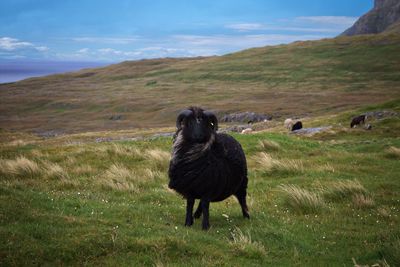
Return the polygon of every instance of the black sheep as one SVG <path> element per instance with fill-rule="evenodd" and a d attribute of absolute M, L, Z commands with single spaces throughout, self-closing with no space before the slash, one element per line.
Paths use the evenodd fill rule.
<path fill-rule="evenodd" d="M 366 116 L 364 115 L 359 115 L 361 116 L 354 117 L 351 122 L 351 128 L 353 128 L 353 127 L 362 123 L 363 125 L 365 122 Z"/>
<path fill-rule="evenodd" d="M 169 188 L 173 189 L 183 196 L 187 201 L 185 226 L 191 226 L 193 223 L 193 207 L 195 203 L 195 199 L 200 199 L 198 207 L 194 214 L 194 218 L 199 218 L 203 213 L 202 228 L 205 230 L 209 228 L 209 203 L 221 201 L 232 195 L 236 196 L 241 206 L 242 212 L 244 217 L 249 218 L 248 209 L 246 202 L 246 194 L 248 180 L 247 175 L 247 167 L 245 155 L 240 144 L 232 137 L 226 134 L 220 134 L 216 132 L 218 128 L 218 124 L 216 116 L 211 112 L 203 110 L 197 107 L 193 107 L 184 110 L 178 115 L 176 123 L 177 129 L 173 146 L 172 157 L 169 168 Z"/>
<path fill-rule="evenodd" d="M 294 131 L 299 130 L 303 128 L 302 122 L 301 121 L 297 121 L 292 127 L 291 131 Z"/>

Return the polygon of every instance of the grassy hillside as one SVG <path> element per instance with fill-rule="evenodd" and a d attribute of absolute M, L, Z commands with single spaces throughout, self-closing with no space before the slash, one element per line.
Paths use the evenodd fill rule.
<path fill-rule="evenodd" d="M 287 45 L 250 49 L 241 52 L 219 57 L 180 59 L 161 59 L 126 62 L 98 69 L 89 69 L 78 72 L 25 80 L 20 82 L 0 85 L 0 127 L 4 129 L 19 130 L 41 133 L 52 130 L 56 132 L 78 132 L 98 130 L 167 126 L 172 125 L 176 112 L 184 107 L 193 104 L 211 108 L 222 113 L 237 111 L 252 111 L 271 114 L 275 116 L 291 116 L 320 115 L 337 112 L 367 104 L 379 103 L 400 97 L 400 35 L 381 34 L 373 36 L 344 37 L 308 42 L 298 42 Z M 122 115 L 121 120 L 110 120 L 113 115 Z"/>
<path fill-rule="evenodd" d="M 398 135 L 400 125 L 399 116 L 370 121 L 374 126 L 372 131 L 343 127 L 353 115 L 366 111 L 388 109 L 400 112 L 400 101 L 393 101 L 385 105 L 371 106 L 358 110 L 310 119 L 306 124 L 317 125 L 328 122 L 334 128 L 311 138 L 286 134 L 281 126 L 251 135 L 235 135 L 244 148 L 249 164 L 249 205 L 252 219 L 243 220 L 237 200 L 231 198 L 224 202 L 211 204 L 210 214 L 211 230 L 203 232 L 197 220 L 192 228 L 184 228 L 184 199 L 166 188 L 167 180 L 166 172 L 172 140 L 166 137 L 137 141 L 86 143 L 87 134 L 70 135 L 52 139 L 42 139 L 27 134 L 1 131 L 0 151 L 0 266 L 44 265 L 158 266 L 341 266 L 352 266 L 356 263 L 371 266 L 400 266 L 400 180 L 400 142 Z M 110 136 L 121 133 L 108 132 Z"/>

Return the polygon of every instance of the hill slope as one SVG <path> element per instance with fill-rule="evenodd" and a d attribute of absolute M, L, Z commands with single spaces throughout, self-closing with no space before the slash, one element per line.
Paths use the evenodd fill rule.
<path fill-rule="evenodd" d="M 301 42 L 284 45 L 251 49 L 219 57 L 179 59 L 160 59 L 125 62 L 98 69 L 89 69 L 78 72 L 25 80 L 20 82 L 0 85 L 0 128 L 38 132 L 54 131 L 65 132 L 77 132 L 94 130 L 121 129 L 136 127 L 154 127 L 172 125 L 177 111 L 189 105 L 200 105 L 217 110 L 220 114 L 235 111 L 251 111 L 271 114 L 276 117 L 296 115 L 303 116 L 311 114 L 316 115 L 334 112 L 371 103 L 377 103 L 400 97 L 400 36 L 395 34 L 382 34 L 373 36 L 342 37 L 317 41 Z"/>
<path fill-rule="evenodd" d="M 374 34 L 383 32 L 387 29 L 392 25 L 400 22 L 400 1 L 396 0 L 375 0 L 374 7 L 373 9 L 359 19 L 352 27 L 345 31 L 342 35 L 349 36 L 357 35 L 362 34 Z"/>
<path fill-rule="evenodd" d="M 400 140 L 398 136 L 400 129 L 400 117 L 396 116 L 373 120 L 374 130 L 351 129 L 341 126 L 351 115 L 366 111 L 359 109 L 307 123 L 318 124 L 328 121 L 334 127 L 329 131 L 309 138 L 280 133 L 282 125 L 268 132 L 246 135 L 234 135 L 245 151 L 249 168 L 248 202 L 251 220 L 243 219 L 236 199 L 232 197 L 222 202 L 212 203 L 210 209 L 211 229 L 207 232 L 201 230 L 201 220 L 196 220 L 192 228 L 184 227 L 185 202 L 181 197 L 167 188 L 167 170 L 172 141 L 170 136 L 152 140 L 96 143 L 71 143 L 68 138 L 33 139 L 28 135 L 10 143 L 0 130 L 0 238 L 0 266 L 77 266 L 265 266 L 400 266 L 400 179 Z M 366 110 L 385 109 L 389 108 L 400 113 L 400 100 L 380 106 L 368 106 Z"/>

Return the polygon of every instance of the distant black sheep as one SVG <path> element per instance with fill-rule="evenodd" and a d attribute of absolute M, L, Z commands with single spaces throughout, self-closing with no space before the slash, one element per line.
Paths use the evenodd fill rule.
<path fill-rule="evenodd" d="M 294 131 L 299 130 L 303 128 L 302 122 L 301 121 L 297 121 L 292 127 L 291 131 Z"/>
<path fill-rule="evenodd" d="M 173 146 L 172 157 L 169 168 L 169 188 L 173 189 L 182 195 L 187 201 L 185 226 L 191 226 L 193 223 L 193 207 L 195 203 L 195 199 L 200 199 L 198 207 L 194 214 L 194 218 L 199 218 L 203 213 L 202 225 L 202 229 L 206 230 L 210 227 L 209 220 L 209 203 L 221 201 L 232 195 L 236 196 L 241 206 L 243 216 L 249 219 L 248 208 L 246 202 L 246 194 L 248 180 L 247 175 L 247 165 L 245 155 L 239 143 L 232 137 L 226 134 L 220 134 L 216 132 L 218 128 L 218 124 L 216 116 L 211 112 L 203 110 L 197 107 L 193 107 L 184 110 L 178 115 L 176 123 L 177 129 Z"/>
<path fill-rule="evenodd" d="M 354 117 L 351 122 L 351 128 L 355 127 L 357 125 L 362 124 L 360 123 L 364 124 L 365 122 L 366 116 L 364 115 L 359 115 L 361 116 Z"/>

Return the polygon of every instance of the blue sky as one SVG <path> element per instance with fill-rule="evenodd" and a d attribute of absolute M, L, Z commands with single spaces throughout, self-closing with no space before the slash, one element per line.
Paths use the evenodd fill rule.
<path fill-rule="evenodd" d="M 248 48 L 292 42 L 298 40 L 311 40 L 336 36 L 353 24 L 357 18 L 373 7 L 373 0 L 262 0 L 201 0 L 197 1 L 163 0 L 140 1 L 136 0 L 116 0 L 112 1 L 96 0 L 0 0 L 0 60 L 35 60 L 113 62 L 146 58 L 220 55 Z"/>

